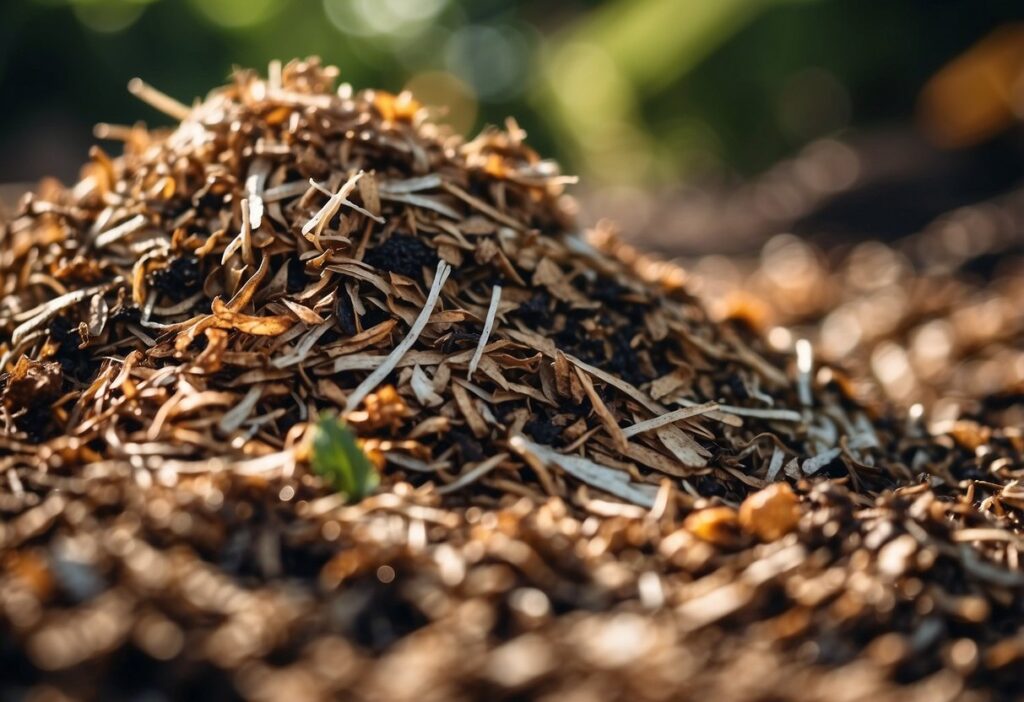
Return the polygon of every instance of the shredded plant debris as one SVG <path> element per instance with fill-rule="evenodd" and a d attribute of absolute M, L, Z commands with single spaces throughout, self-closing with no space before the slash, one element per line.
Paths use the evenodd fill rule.
<path fill-rule="evenodd" d="M 578 234 L 558 167 L 530 150 L 514 121 L 465 142 L 434 123 L 413 96 L 335 87 L 338 71 L 312 59 L 272 65 L 267 80 L 247 70 L 191 108 L 136 80 L 131 91 L 180 122 L 175 129 L 106 128 L 125 142 L 116 159 L 96 146 L 76 186 L 45 184 L 0 225 L 2 387 L 0 393 L 0 658 L 2 695 L 65 700 L 152 695 L 206 699 L 786 699 L 1012 699 L 1019 693 L 1024 660 L 1024 573 L 1020 565 L 1023 438 L 1020 429 L 975 421 L 935 435 L 916 417 L 858 401 L 843 373 L 816 362 L 812 343 L 781 352 L 742 320 L 715 321 L 687 288 L 681 269 L 622 250 L 606 232 Z"/>

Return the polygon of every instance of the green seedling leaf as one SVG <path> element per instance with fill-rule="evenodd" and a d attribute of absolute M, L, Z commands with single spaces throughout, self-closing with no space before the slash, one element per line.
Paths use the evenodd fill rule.
<path fill-rule="evenodd" d="M 357 501 L 370 494 L 378 485 L 379 477 L 374 466 L 359 446 L 353 433 L 338 416 L 321 415 L 315 428 L 312 445 L 312 467 L 314 472 L 327 480 L 339 491 L 347 495 L 350 500 Z"/>

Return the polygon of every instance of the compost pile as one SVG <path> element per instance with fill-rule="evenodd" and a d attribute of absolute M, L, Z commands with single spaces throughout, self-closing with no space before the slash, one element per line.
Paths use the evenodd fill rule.
<path fill-rule="evenodd" d="M 104 126 L 102 136 L 124 140 L 124 155 L 113 159 L 97 148 L 75 187 L 43 186 L 1 228 L 3 381 L 0 421 L 0 691 L 34 699 L 125 699 L 147 694 L 200 699 L 699 699 L 982 699 L 1016 694 L 1024 651 L 1020 542 L 1022 437 L 1017 430 L 962 420 L 935 437 L 918 420 L 856 401 L 842 372 L 815 364 L 812 344 L 779 353 L 741 320 L 713 322 L 685 287 L 686 273 L 667 264 L 591 245 L 576 232 L 558 168 L 526 147 L 514 122 L 464 143 L 431 121 L 411 96 L 333 87 L 337 71 L 312 60 L 272 66 L 266 80 L 246 70 L 191 109 L 138 82 L 133 91 L 181 121 L 172 132 Z M 380 487 L 362 500 L 350 499 L 318 465 L 317 438 L 325 423 L 354 432 L 380 472 Z"/>

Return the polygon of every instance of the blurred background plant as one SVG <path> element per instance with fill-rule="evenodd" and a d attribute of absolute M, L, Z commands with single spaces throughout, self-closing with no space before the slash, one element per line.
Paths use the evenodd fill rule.
<path fill-rule="evenodd" d="M 1003 25 L 1024 15 L 1020 1 L 876 2 L 793 0 L 569 0 L 565 2 L 485 0 L 11 0 L 0 6 L 0 88 L 5 108 L 0 116 L 0 180 L 31 179 L 51 172 L 69 179 L 84 156 L 93 122 L 166 121 L 125 93 L 125 82 L 136 74 L 185 102 L 223 81 L 232 65 L 265 66 L 268 60 L 317 54 L 342 68 L 344 78 L 357 86 L 410 87 L 429 102 L 448 106 L 448 120 L 462 132 L 514 113 L 540 150 L 557 156 L 595 185 L 629 186 L 674 183 L 718 183 L 763 171 L 814 140 L 859 130 L 910 124 L 922 88 L 945 64 L 1002 25 L 1005 38 L 983 56 L 966 57 L 958 77 L 926 99 L 930 132 L 943 146 L 970 146 L 1010 125 L 1012 93 L 1021 89 L 1024 38 Z"/>
<path fill-rule="evenodd" d="M 1020 0 L 906 0 L 875 2 L 849 0 L 20 0 L 0 2 L 0 183 L 28 183 L 50 173 L 70 182 L 86 156 L 95 122 L 166 124 L 168 119 L 127 94 L 126 82 L 137 75 L 185 103 L 224 81 L 233 65 L 263 67 L 270 60 L 319 54 L 356 87 L 410 88 L 463 134 L 514 115 L 535 147 L 584 179 L 576 192 L 587 224 L 611 216 L 630 241 L 681 258 L 697 291 L 717 315 L 745 314 L 764 327 L 803 325 L 825 356 L 868 368 L 888 398 L 904 403 L 950 401 L 942 416 L 960 413 L 960 400 L 985 393 L 1024 394 L 1024 318 L 1019 284 L 1024 236 L 1024 7 Z M 777 327 L 773 338 L 785 349 L 794 337 Z"/>

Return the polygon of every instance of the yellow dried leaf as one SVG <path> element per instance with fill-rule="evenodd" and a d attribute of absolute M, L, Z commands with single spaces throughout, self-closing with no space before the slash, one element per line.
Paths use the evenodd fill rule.
<path fill-rule="evenodd" d="M 255 316 L 231 311 L 218 297 L 212 304 L 216 327 L 224 329 L 234 329 L 250 335 L 265 336 L 276 336 L 286 331 L 294 324 L 294 320 L 288 316 Z"/>

